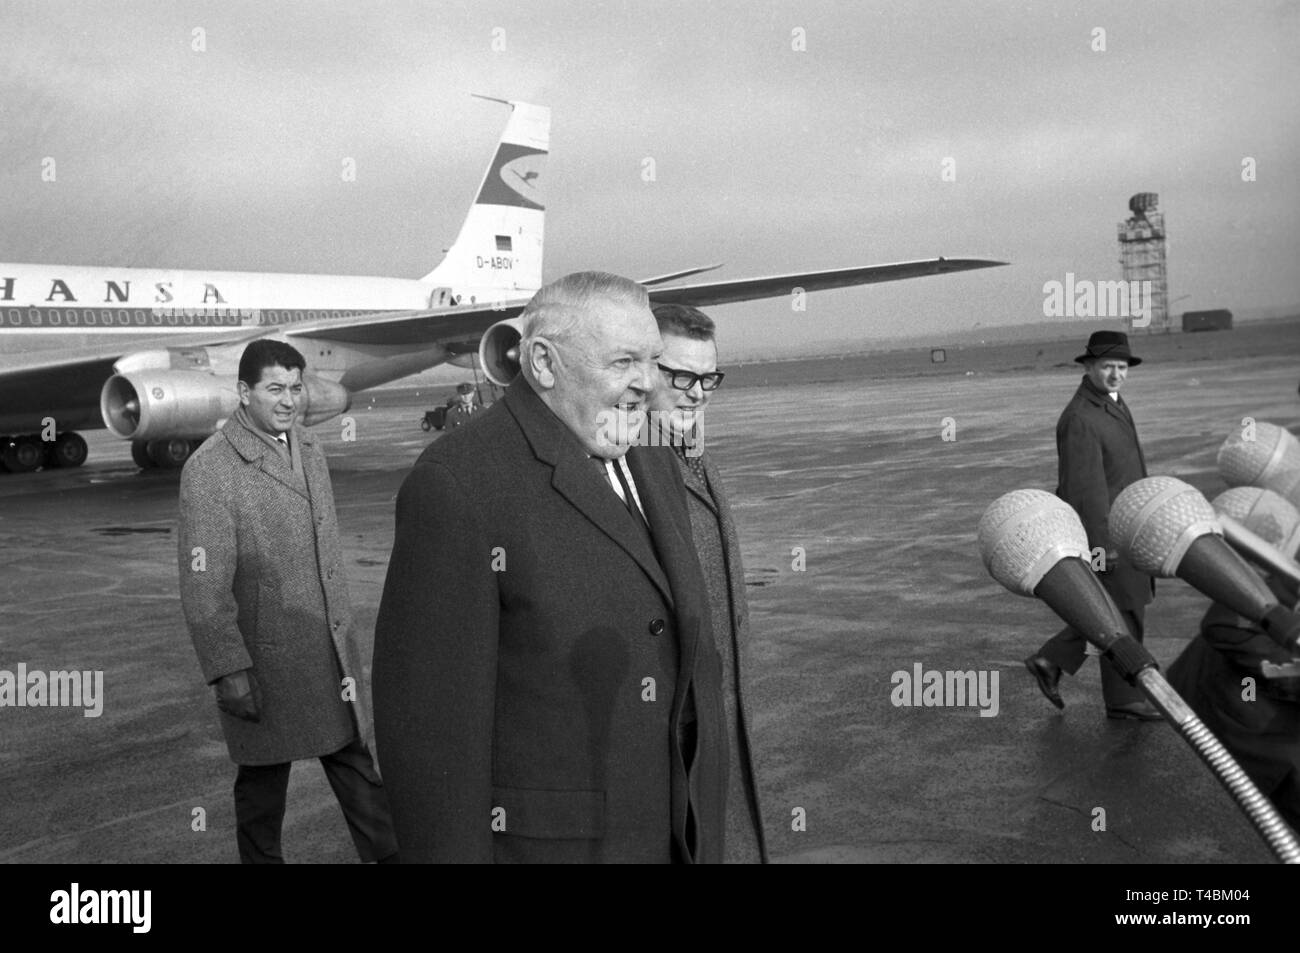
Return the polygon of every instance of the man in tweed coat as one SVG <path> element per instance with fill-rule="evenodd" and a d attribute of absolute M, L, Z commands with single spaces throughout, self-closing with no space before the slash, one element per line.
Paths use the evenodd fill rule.
<path fill-rule="evenodd" d="M 521 375 L 474 424 L 445 435 L 422 454 L 397 495 L 395 540 L 376 626 L 373 681 L 378 752 L 391 802 L 403 862 L 692 863 L 720 861 L 726 778 L 725 720 L 720 699 L 721 665 L 709 635 L 708 607 L 679 474 L 667 449 L 636 446 L 661 344 L 644 287 L 614 275 L 579 272 L 539 290 L 522 314 Z"/>
<path fill-rule="evenodd" d="M 246 347 L 239 366 L 240 409 L 185 463 L 180 490 L 179 577 L 183 608 L 205 681 L 213 686 L 230 757 L 239 766 L 234 787 L 239 855 L 244 863 L 282 863 L 280 840 L 291 761 L 315 757 L 321 760 L 363 862 L 391 860 L 396 851 L 387 800 L 368 747 L 371 734 L 360 654 L 351 632 L 351 616 L 329 474 L 324 454 L 316 439 L 294 421 L 302 398 L 304 357 L 287 343 L 259 339 Z"/>
<path fill-rule="evenodd" d="M 1123 489 L 1148 475 L 1132 414 L 1118 393 L 1130 368 L 1142 362 L 1131 353 L 1125 333 L 1101 330 L 1091 335 L 1085 353 L 1075 359 L 1085 367 L 1084 379 L 1059 419 L 1056 430 L 1058 453 L 1058 495 L 1078 512 L 1095 555 L 1094 564 L 1103 585 L 1126 620 L 1130 632 L 1140 643 L 1144 632 L 1144 607 L 1153 600 L 1154 582 L 1150 576 L 1127 564 L 1112 544 L 1107 523 L 1111 504 Z M 1064 708 L 1057 686 L 1063 671 L 1074 675 L 1085 660 L 1086 639 L 1072 628 L 1066 627 L 1024 662 L 1044 694 L 1058 708 Z M 1101 661 L 1103 696 L 1109 718 L 1158 722 L 1162 717 L 1136 688 L 1126 683 L 1104 657 Z"/>
<path fill-rule="evenodd" d="M 709 594 L 714 642 L 723 663 L 723 693 L 729 739 L 728 800 L 725 840 L 726 863 L 761 863 L 767 860 L 750 740 L 751 723 L 745 694 L 749 683 L 749 631 L 745 579 L 738 537 L 721 477 L 703 444 L 702 416 L 723 375 L 718 372 L 714 322 L 707 315 L 689 306 L 670 304 L 653 308 L 665 348 L 659 360 L 660 378 L 650 400 L 653 422 L 659 429 L 659 443 L 672 446 L 687 492 L 693 536 Z"/>

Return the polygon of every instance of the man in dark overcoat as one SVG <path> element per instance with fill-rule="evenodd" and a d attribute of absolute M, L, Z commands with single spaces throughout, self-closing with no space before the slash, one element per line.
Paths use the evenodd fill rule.
<path fill-rule="evenodd" d="M 689 305 L 667 304 L 653 308 L 665 348 L 659 360 L 660 378 L 651 396 L 652 423 L 660 435 L 659 444 L 671 446 L 686 489 L 694 541 L 708 589 L 714 641 L 723 663 L 723 699 L 727 716 L 729 757 L 725 860 L 729 863 L 763 863 L 767 857 L 755 772 L 748 695 L 751 678 L 749 617 L 739 536 L 719 470 L 705 446 L 703 419 L 712 394 L 725 376 L 717 368 L 718 355 L 714 321 Z"/>
<path fill-rule="evenodd" d="M 1248 775 L 1295 830 L 1300 831 L 1300 673 L 1300 666 L 1288 651 L 1263 632 L 1261 628 L 1223 605 L 1213 604 L 1202 619 L 1198 637 L 1191 640 L 1167 671 L 1167 680 L 1229 751 Z M 1295 605 L 1297 592 L 1276 581 L 1269 580 L 1274 592 L 1285 606 Z"/>
<path fill-rule="evenodd" d="M 1120 492 L 1148 474 L 1132 413 L 1119 393 L 1129 370 L 1142 362 L 1131 353 L 1126 333 L 1099 330 L 1091 335 L 1085 353 L 1074 359 L 1086 369 L 1081 384 L 1057 422 L 1056 433 L 1058 456 L 1058 495 L 1076 510 L 1088 535 L 1093 567 L 1123 616 L 1132 635 L 1140 642 L 1144 631 L 1144 607 L 1153 600 L 1154 579 L 1130 565 L 1113 547 L 1108 526 L 1109 508 Z M 1073 628 L 1066 627 L 1024 662 L 1046 697 L 1059 708 L 1065 707 L 1057 689 L 1062 671 L 1075 674 L 1085 659 L 1087 640 Z M 1157 721 L 1161 717 L 1136 687 L 1127 684 L 1106 658 L 1101 658 L 1102 686 L 1108 718 Z"/>
<path fill-rule="evenodd" d="M 351 631 L 352 619 L 328 467 L 318 440 L 295 422 L 303 396 L 304 359 L 297 350 L 281 342 L 260 339 L 249 344 L 239 362 L 239 410 L 185 463 L 180 490 L 179 576 L 182 605 L 205 681 L 213 686 L 231 760 L 239 766 L 234 788 L 239 854 L 245 863 L 283 863 L 280 841 L 291 762 L 307 758 L 320 758 L 363 861 L 391 861 L 396 850 L 387 801 L 369 749 L 372 736 L 360 652 Z"/>
<path fill-rule="evenodd" d="M 538 291 L 522 315 L 521 376 L 473 425 L 450 433 L 424 451 L 398 493 L 395 540 L 376 627 L 374 673 L 377 750 L 393 808 L 402 862 L 718 862 L 721 858 L 727 759 L 720 661 L 710 638 L 708 600 L 694 548 L 680 475 L 667 448 L 636 446 L 661 346 L 644 287 L 617 276 L 589 272 L 566 276 Z"/>

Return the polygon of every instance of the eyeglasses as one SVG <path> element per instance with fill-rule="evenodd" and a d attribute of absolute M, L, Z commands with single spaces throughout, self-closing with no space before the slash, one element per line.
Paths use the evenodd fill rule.
<path fill-rule="evenodd" d="M 718 387 L 725 376 L 723 372 L 716 371 L 703 374 L 697 374 L 687 370 L 672 368 L 659 363 L 658 368 L 667 375 L 673 388 L 684 391 L 690 390 L 698 380 L 703 391 L 713 391 Z"/>

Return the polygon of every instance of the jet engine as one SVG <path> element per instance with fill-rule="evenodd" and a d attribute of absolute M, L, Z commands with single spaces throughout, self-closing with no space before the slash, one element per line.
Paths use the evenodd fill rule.
<path fill-rule="evenodd" d="M 147 368 L 135 372 L 113 375 L 101 390 L 101 414 L 108 429 L 118 436 L 135 441 L 151 441 L 169 438 L 201 439 L 213 433 L 221 422 L 232 414 L 239 405 L 236 379 L 195 371 L 151 369 Z M 347 411 L 351 401 L 351 394 L 339 384 L 309 374 L 304 376 L 305 393 L 299 409 L 299 421 L 308 427 Z"/>
<path fill-rule="evenodd" d="M 508 386 L 520 372 L 520 344 L 522 333 L 522 325 L 518 318 L 511 318 L 493 324 L 482 336 L 479 346 L 479 362 L 486 376 L 494 383 L 500 386 Z"/>

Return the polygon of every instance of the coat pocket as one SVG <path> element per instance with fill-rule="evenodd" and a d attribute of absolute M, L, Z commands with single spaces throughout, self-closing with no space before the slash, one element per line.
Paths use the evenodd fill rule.
<path fill-rule="evenodd" d="M 552 790 L 493 787 L 493 806 L 504 809 L 504 834 L 543 839 L 599 839 L 605 835 L 605 792 L 585 790 Z"/>

